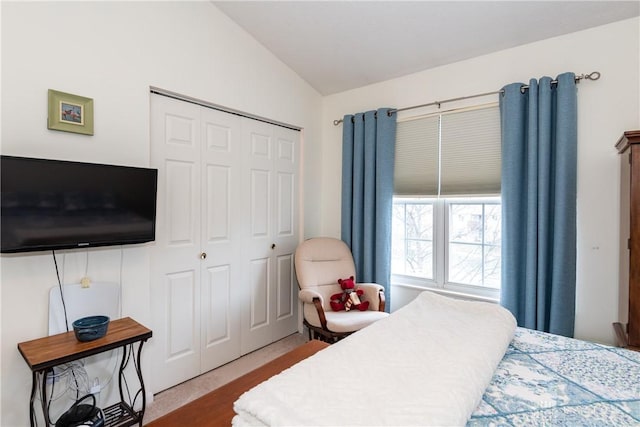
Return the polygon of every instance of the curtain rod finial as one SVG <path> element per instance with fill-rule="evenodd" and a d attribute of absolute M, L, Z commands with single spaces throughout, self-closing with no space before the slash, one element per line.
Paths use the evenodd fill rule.
<path fill-rule="evenodd" d="M 585 77 L 586 79 L 591 80 L 597 80 L 601 77 L 601 73 L 597 71 L 595 71 L 585 75 Z"/>
<path fill-rule="evenodd" d="M 601 73 L 597 71 L 596 71 L 586 74 L 581 74 L 578 76 L 576 76 L 576 81 L 583 79 L 589 80 L 593 80 L 593 81 L 597 80 L 601 77 Z"/>

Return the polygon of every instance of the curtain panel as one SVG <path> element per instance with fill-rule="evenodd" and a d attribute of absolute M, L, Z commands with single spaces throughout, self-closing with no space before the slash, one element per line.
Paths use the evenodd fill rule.
<path fill-rule="evenodd" d="M 529 90 L 522 90 L 522 83 L 515 83 L 504 87 L 504 92 L 500 99 L 502 138 L 502 276 L 501 303 L 513 313 L 520 326 L 572 337 L 574 331 L 576 272 L 577 123 L 577 92 L 574 73 L 566 73 L 558 76 L 556 85 L 549 77 L 529 81 Z"/>
<path fill-rule="evenodd" d="M 390 309 L 391 232 L 396 121 L 396 114 L 389 114 L 390 108 L 382 108 L 375 111 L 370 111 L 353 115 L 345 115 L 343 120 L 341 239 L 351 248 L 356 268 L 357 281 L 378 283 L 385 288 L 386 310 Z"/>

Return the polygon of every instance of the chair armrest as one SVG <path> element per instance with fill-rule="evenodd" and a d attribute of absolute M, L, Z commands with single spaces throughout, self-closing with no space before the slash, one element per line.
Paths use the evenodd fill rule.
<path fill-rule="evenodd" d="M 321 304 L 325 304 L 323 298 L 321 294 L 315 291 L 307 289 L 304 289 L 299 291 L 298 297 L 303 303 L 312 304 L 313 304 L 313 299 L 318 298 Z"/>
<path fill-rule="evenodd" d="M 385 304 L 384 289 L 381 285 L 374 283 L 358 283 L 355 287 L 364 290 L 364 299 L 370 302 L 369 310 L 376 311 L 385 311 Z"/>
<path fill-rule="evenodd" d="M 324 302 L 321 294 L 317 292 L 308 289 L 304 289 L 299 291 L 299 298 L 303 303 L 308 304 L 313 304 L 315 307 L 317 312 L 318 318 L 323 329 L 327 329 L 327 323 L 326 318 L 323 307 Z"/>

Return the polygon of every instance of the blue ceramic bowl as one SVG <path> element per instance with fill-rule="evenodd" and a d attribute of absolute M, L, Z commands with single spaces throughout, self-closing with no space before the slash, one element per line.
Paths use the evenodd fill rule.
<path fill-rule="evenodd" d="M 89 316 L 77 320 L 72 323 L 75 334 L 77 340 L 83 342 L 95 340 L 105 336 L 107 331 L 109 322 L 110 320 L 108 316 Z"/>

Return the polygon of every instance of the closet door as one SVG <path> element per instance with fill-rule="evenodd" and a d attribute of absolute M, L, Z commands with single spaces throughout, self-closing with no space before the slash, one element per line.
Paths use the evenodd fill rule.
<path fill-rule="evenodd" d="M 240 263 L 243 248 L 242 241 L 238 237 L 243 227 L 236 213 L 241 209 L 239 193 L 241 174 L 241 117 L 206 108 L 201 108 L 202 117 L 201 194 L 201 268 L 201 340 L 202 346 L 201 371 L 206 372 L 239 357 L 240 353 L 240 292 L 243 281 L 243 274 Z"/>
<path fill-rule="evenodd" d="M 201 187 L 200 178 L 201 124 L 199 107 L 160 96 L 152 95 L 151 122 L 151 164 L 158 169 L 158 186 L 156 236 L 151 258 L 151 310 L 154 333 L 153 343 L 154 351 L 153 372 L 157 373 L 151 382 L 153 392 L 158 392 L 200 374 L 201 349 L 201 307 L 200 302 L 201 284 L 201 208 L 200 203 Z"/>
<path fill-rule="evenodd" d="M 159 95 L 151 95 L 151 165 L 159 169 L 156 239 L 152 251 L 151 309 L 154 335 L 151 345 L 154 353 L 152 391 L 157 392 L 208 371 L 297 331 L 297 288 L 293 268 L 293 253 L 298 242 L 298 166 L 299 132 Z"/>
<path fill-rule="evenodd" d="M 243 186 L 246 204 L 244 209 L 246 226 L 244 239 L 247 243 L 246 273 L 248 287 L 244 289 L 245 308 L 242 321 L 242 352 L 247 353 L 297 331 L 297 285 L 295 281 L 293 266 L 293 254 L 298 243 L 297 204 L 297 186 L 298 170 L 297 153 L 300 133 L 246 118 L 243 122 L 243 143 L 245 164 Z"/>

